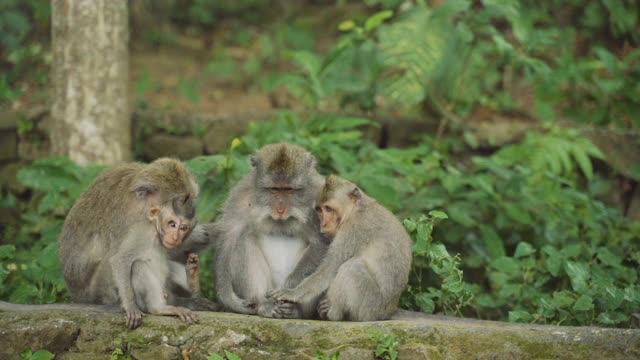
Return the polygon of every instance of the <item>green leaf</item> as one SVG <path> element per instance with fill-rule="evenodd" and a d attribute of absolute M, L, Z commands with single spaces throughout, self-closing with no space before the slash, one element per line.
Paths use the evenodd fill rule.
<path fill-rule="evenodd" d="M 520 270 L 520 265 L 518 261 L 510 257 L 503 256 L 491 262 L 491 266 L 498 271 L 511 275 L 519 274 Z"/>
<path fill-rule="evenodd" d="M 597 258 L 604 264 L 616 268 L 621 267 L 621 263 L 622 259 L 618 257 L 610 251 L 605 247 L 600 247 L 597 251 Z"/>
<path fill-rule="evenodd" d="M 574 299 L 571 292 L 569 291 L 560 291 L 558 292 L 554 292 L 553 295 L 552 301 L 551 301 L 554 306 L 561 309 L 570 307 L 570 306 L 574 304 Z"/>
<path fill-rule="evenodd" d="M 365 23 L 364 28 L 366 32 L 370 32 L 378 27 L 387 19 L 391 18 L 393 15 L 393 11 L 389 10 L 384 10 L 373 15 L 368 18 Z"/>
<path fill-rule="evenodd" d="M 535 254 L 536 251 L 533 246 L 526 242 L 519 242 L 516 248 L 514 255 L 515 258 L 520 258 L 528 256 Z"/>
<path fill-rule="evenodd" d="M 618 312 L 603 312 L 605 313 L 600 313 L 597 318 L 597 321 L 603 324 L 608 325 L 615 325 L 624 322 L 628 320 L 628 316 L 622 313 Z"/>
<path fill-rule="evenodd" d="M 428 314 L 432 314 L 435 310 L 435 304 L 431 297 L 428 293 L 421 293 L 415 296 L 415 298 L 416 304 L 420 307 L 420 311 Z"/>
<path fill-rule="evenodd" d="M 569 277 L 571 281 L 572 287 L 575 291 L 579 292 L 583 292 L 587 290 L 587 281 L 590 277 L 590 272 L 588 266 L 584 263 L 577 262 L 571 261 L 567 261 L 565 265 L 565 271 Z"/>
<path fill-rule="evenodd" d="M 593 300 L 590 296 L 586 295 L 581 295 L 576 301 L 574 304 L 572 309 L 575 311 L 589 311 L 593 309 L 594 307 Z"/>
<path fill-rule="evenodd" d="M 207 357 L 207 360 L 224 360 L 226 359 L 222 356 L 218 354 L 212 354 Z"/>
<path fill-rule="evenodd" d="M 436 219 L 441 219 L 439 220 L 448 219 L 448 215 L 445 212 L 436 210 L 433 210 L 429 212 L 428 215 Z"/>
<path fill-rule="evenodd" d="M 241 358 L 237 355 L 226 350 L 225 349 L 225 354 L 228 360 L 241 360 Z"/>
<path fill-rule="evenodd" d="M 525 311 L 509 311 L 508 316 L 509 322 L 522 323 L 527 323 L 531 321 L 532 320 L 532 316 L 529 312 Z"/>
<path fill-rule="evenodd" d="M 349 31 L 355 28 L 355 22 L 352 20 L 342 21 L 338 26 L 338 29 L 341 31 Z"/>
<path fill-rule="evenodd" d="M 578 164 L 583 173 L 588 180 L 591 180 L 593 177 L 593 171 L 591 162 L 587 154 L 581 149 L 576 149 L 574 148 L 572 152 L 573 156 Z"/>
<path fill-rule="evenodd" d="M 29 359 L 32 360 L 50 360 L 54 358 L 54 355 L 50 352 L 46 350 L 42 349 L 38 350 L 32 354 L 31 355 Z"/>
<path fill-rule="evenodd" d="M 10 259 L 14 256 L 16 249 L 14 245 L 0 245 L 0 259 Z"/>
<path fill-rule="evenodd" d="M 517 204 L 511 203 L 503 203 L 502 205 L 504 210 L 510 218 L 522 224 L 528 225 L 532 224 L 533 221 L 527 210 Z"/>
<path fill-rule="evenodd" d="M 483 241 L 491 259 L 495 259 L 506 255 L 506 253 L 503 242 L 495 230 L 491 227 L 485 225 L 481 225 L 480 229 L 482 236 Z"/>

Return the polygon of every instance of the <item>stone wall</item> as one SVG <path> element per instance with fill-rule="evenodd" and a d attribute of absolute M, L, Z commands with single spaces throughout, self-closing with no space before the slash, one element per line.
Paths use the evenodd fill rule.
<path fill-rule="evenodd" d="M 340 351 L 340 359 L 374 359 L 373 352 L 377 345 L 367 334 L 372 328 L 394 336 L 398 343 L 399 359 L 640 359 L 640 330 L 526 325 L 426 315 L 402 311 L 392 321 L 370 322 L 343 322 L 265 319 L 260 317 L 225 313 L 199 312 L 199 323 L 188 325 L 170 317 L 145 316 L 142 325 L 134 330 L 126 330 L 124 312 L 89 306 L 58 310 L 36 311 L 7 311 L 7 303 L 0 303 L 0 359 L 18 359 L 18 353 L 27 347 L 33 350 L 44 349 L 56 354 L 56 359 L 108 359 L 115 349 L 121 348 L 134 359 L 204 359 L 213 353 L 224 354 L 225 349 L 245 359 L 312 359 L 319 350 L 328 355 Z"/>

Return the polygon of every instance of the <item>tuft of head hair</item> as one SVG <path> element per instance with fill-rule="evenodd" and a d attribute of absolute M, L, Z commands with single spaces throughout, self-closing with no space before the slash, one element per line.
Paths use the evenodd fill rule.
<path fill-rule="evenodd" d="M 334 175 L 329 175 L 325 180 L 325 184 L 321 192 L 320 201 L 325 202 L 337 196 L 347 196 L 356 204 L 360 204 L 363 197 L 363 193 L 355 184 L 350 181 Z"/>
<path fill-rule="evenodd" d="M 315 166 L 315 159 L 311 153 L 299 146 L 287 143 L 277 143 L 266 145 L 257 151 L 256 155 L 251 158 L 251 164 L 259 173 L 280 178 L 283 180 L 290 180 L 291 178 L 300 174 L 306 174 L 306 172 Z"/>
<path fill-rule="evenodd" d="M 189 194 L 184 195 L 175 196 L 172 201 L 172 208 L 175 214 L 190 220 L 194 218 L 196 211 L 195 202 L 194 204 L 193 197 Z"/>
<path fill-rule="evenodd" d="M 198 186 L 187 168 L 179 160 L 170 158 L 160 158 L 144 166 L 135 177 L 131 190 L 139 196 L 144 196 L 156 193 L 187 196 L 190 198 L 197 198 L 199 191 Z"/>

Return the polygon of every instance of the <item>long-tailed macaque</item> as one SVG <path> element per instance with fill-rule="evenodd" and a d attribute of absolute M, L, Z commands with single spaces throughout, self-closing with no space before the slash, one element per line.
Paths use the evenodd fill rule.
<path fill-rule="evenodd" d="M 269 295 L 286 309 L 290 309 L 290 303 L 304 303 L 325 293 L 318 306 L 319 316 L 324 319 L 335 320 L 369 321 L 388 319 L 397 309 L 398 300 L 408 281 L 412 258 L 410 238 L 398 220 L 380 204 L 365 194 L 354 184 L 348 181 L 331 175 L 326 181 L 317 210 L 321 219 L 321 232 L 333 239 L 325 257 L 315 272 L 306 278 L 296 288 L 271 291 Z"/>
<path fill-rule="evenodd" d="M 314 212 L 314 203 L 320 193 L 324 181 L 315 168 L 316 160 L 309 152 L 298 146 L 282 143 L 263 146 L 250 160 L 252 168 L 231 191 L 222 209 L 221 215 L 214 225 L 217 236 L 214 266 L 218 299 L 227 311 L 248 314 L 257 314 L 267 317 L 283 317 L 283 310 L 290 317 L 315 318 L 317 299 L 311 297 L 289 307 L 284 306 L 276 307 L 274 302 L 266 297 L 267 292 L 276 288 L 288 288 L 296 285 L 305 277 L 314 271 L 327 249 L 319 231 L 318 219 Z"/>
<path fill-rule="evenodd" d="M 139 326 L 143 311 L 164 315 L 175 315 L 186 321 L 194 321 L 194 315 L 187 309 L 172 307 L 176 301 L 173 290 L 176 285 L 168 279 L 185 278 L 185 259 L 177 259 L 192 251 L 183 241 L 195 226 L 195 203 L 199 190 L 197 184 L 184 165 L 177 160 L 164 158 L 149 164 L 134 163 L 117 166 L 99 175 L 76 202 L 67 216 L 59 240 L 59 258 L 62 265 L 64 278 L 74 302 L 114 305 L 120 305 L 126 313 L 128 327 Z M 172 267 L 169 256 L 182 263 Z"/>

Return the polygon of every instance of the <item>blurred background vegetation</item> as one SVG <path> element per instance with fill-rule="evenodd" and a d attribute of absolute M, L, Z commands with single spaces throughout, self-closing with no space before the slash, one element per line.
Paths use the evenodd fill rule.
<path fill-rule="evenodd" d="M 131 61 L 130 105 L 134 120 L 134 158 L 146 161 L 169 154 L 186 160 L 203 189 L 197 210 L 201 222 L 212 221 L 229 188 L 247 169 L 246 156 L 265 144 L 282 140 L 303 145 L 318 157 L 322 174 L 337 173 L 354 181 L 403 220 L 414 241 L 414 263 L 410 285 L 401 301 L 405 309 L 490 319 L 549 324 L 640 327 L 640 84 L 640 5 L 634 0 L 547 0 L 453 0 L 275 1 L 243 0 L 130 0 Z M 0 6 L 0 120 L 2 183 L 0 202 L 0 299 L 16 302 L 43 303 L 68 300 L 56 254 L 56 242 L 64 217 L 76 198 L 104 167 L 80 165 L 47 155 L 48 94 L 50 57 L 50 6 L 47 0 L 4 0 Z M 216 297 L 209 268 L 203 266 L 202 284 L 206 297 Z M 212 255 L 206 253 L 200 263 L 209 264 Z"/>

